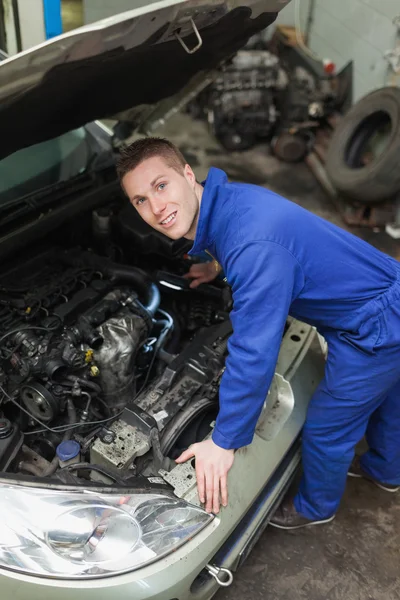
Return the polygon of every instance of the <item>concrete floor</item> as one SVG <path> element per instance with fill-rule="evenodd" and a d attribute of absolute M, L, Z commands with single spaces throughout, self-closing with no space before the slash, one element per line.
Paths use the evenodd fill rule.
<path fill-rule="evenodd" d="M 339 511 L 335 520 L 330 524 L 294 532 L 286 532 L 268 527 L 244 565 L 235 576 L 232 586 L 217 593 L 216 600 L 254 600 L 258 598 L 269 600 L 400 600 L 399 552 L 400 548 L 400 494 L 392 494 L 382 491 L 366 481 L 350 479 Z M 269 154 L 268 147 L 263 145 L 244 153 L 227 154 L 211 136 L 203 123 L 189 119 L 186 115 L 177 115 L 156 135 L 163 135 L 178 143 L 186 158 L 200 179 L 204 178 L 210 165 L 220 167 L 233 179 L 264 185 L 338 225 L 347 228 L 305 164 L 289 165 L 281 163 Z M 393 240 L 383 232 L 362 228 L 349 229 L 377 247 L 400 259 L 400 242 Z"/>

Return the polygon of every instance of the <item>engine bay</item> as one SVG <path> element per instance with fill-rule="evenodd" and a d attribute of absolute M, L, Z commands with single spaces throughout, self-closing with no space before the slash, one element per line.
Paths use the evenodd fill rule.
<path fill-rule="evenodd" d="M 209 434 L 218 411 L 218 387 L 223 373 L 227 342 L 231 332 L 229 317 L 231 299 L 229 287 L 221 281 L 192 290 L 183 275 L 189 269 L 190 261 L 182 247 L 168 247 L 169 242 L 143 235 L 143 224 L 136 221 L 135 209 L 126 205 L 126 199 L 113 200 L 111 204 L 84 213 L 20 252 L 2 268 L 0 281 L 0 472 L 27 477 L 52 478 L 62 483 L 82 485 L 90 481 L 121 485 L 140 477 L 157 478 L 160 469 L 170 471 L 177 456 L 192 443 L 202 440 Z"/>

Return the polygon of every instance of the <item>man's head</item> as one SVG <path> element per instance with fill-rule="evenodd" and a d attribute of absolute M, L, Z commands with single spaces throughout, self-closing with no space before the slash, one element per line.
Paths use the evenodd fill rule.
<path fill-rule="evenodd" d="M 131 203 L 137 210 L 141 216 L 149 225 L 173 239 L 184 237 L 194 239 L 197 224 L 202 188 L 196 181 L 195 175 L 179 150 L 170 141 L 159 138 L 145 138 L 135 142 L 122 151 L 117 166 L 117 171 L 121 184 Z"/>

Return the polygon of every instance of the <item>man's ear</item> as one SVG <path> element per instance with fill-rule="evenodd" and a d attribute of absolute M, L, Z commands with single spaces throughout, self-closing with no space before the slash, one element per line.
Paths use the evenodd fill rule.
<path fill-rule="evenodd" d="M 184 168 L 184 173 L 185 177 L 194 189 L 196 182 L 196 178 L 194 173 L 192 169 L 189 164 L 186 164 Z"/>

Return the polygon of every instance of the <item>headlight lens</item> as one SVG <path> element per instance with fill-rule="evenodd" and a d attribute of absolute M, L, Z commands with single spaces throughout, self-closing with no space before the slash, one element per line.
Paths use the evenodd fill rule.
<path fill-rule="evenodd" d="M 161 494 L 135 494 L 124 496 L 120 494 L 99 494 L 91 492 L 72 492 L 2 485 L 0 489 L 0 510 L 3 517 L 0 527 L 0 566 L 30 574 L 66 578 L 94 578 L 134 570 L 169 554 L 191 538 L 213 519 L 212 515 L 183 501 Z"/>

